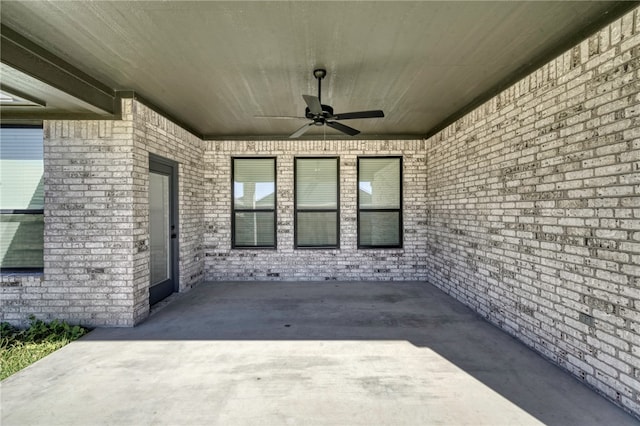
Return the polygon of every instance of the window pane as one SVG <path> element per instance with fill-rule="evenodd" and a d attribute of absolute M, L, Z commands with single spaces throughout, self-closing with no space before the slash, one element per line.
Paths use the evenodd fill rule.
<path fill-rule="evenodd" d="M 44 216 L 41 214 L 2 214 L 0 217 L 0 267 L 5 268 L 43 268 L 43 250 Z"/>
<path fill-rule="evenodd" d="M 296 159 L 296 198 L 297 208 L 333 209 L 337 209 L 337 178 L 337 160 L 332 157 L 327 159 Z"/>
<path fill-rule="evenodd" d="M 274 219 L 274 212 L 235 212 L 235 246 L 244 247 L 262 247 L 266 246 L 271 247 L 275 246 Z"/>
<path fill-rule="evenodd" d="M 365 246 L 400 246 L 400 212 L 394 211 L 382 212 L 360 211 L 360 245 Z"/>
<path fill-rule="evenodd" d="M 275 159 L 234 159 L 234 205 L 236 209 L 275 208 Z"/>
<path fill-rule="evenodd" d="M 401 178 L 399 158 L 361 158 L 359 161 L 359 207 L 364 208 L 400 208 L 400 186 Z"/>
<path fill-rule="evenodd" d="M 151 285 L 160 283 L 170 278 L 170 237 L 169 233 L 170 227 L 170 185 L 169 176 L 157 173 L 149 172 L 149 236 L 150 258 L 150 279 Z"/>
<path fill-rule="evenodd" d="M 302 247 L 307 246 L 337 246 L 337 212 L 298 212 L 297 217 L 297 245 Z"/>
<path fill-rule="evenodd" d="M 43 161 L 43 132 L 41 128 L 0 128 L 0 209 L 8 210 L 29 209 L 39 210 L 44 208 Z"/>

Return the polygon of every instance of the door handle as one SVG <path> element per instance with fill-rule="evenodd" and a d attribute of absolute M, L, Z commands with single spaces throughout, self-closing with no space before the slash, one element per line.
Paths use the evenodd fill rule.
<path fill-rule="evenodd" d="M 177 234 L 173 233 L 171 235 L 172 240 L 173 239 L 177 238 Z"/>

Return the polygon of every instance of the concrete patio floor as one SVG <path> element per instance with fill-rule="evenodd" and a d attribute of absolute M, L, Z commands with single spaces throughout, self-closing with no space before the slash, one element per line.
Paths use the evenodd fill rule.
<path fill-rule="evenodd" d="M 636 425 L 640 422 L 435 288 L 425 283 L 361 282 L 286 283 L 260 282 L 256 283 L 208 283 L 179 296 L 137 327 L 128 329 L 98 329 L 1 383 L 1 425 L 491 425 Z"/>

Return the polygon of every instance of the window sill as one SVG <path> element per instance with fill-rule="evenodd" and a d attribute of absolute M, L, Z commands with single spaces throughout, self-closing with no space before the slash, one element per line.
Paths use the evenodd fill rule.
<path fill-rule="evenodd" d="M 4 269 L 0 269 L 0 276 L 32 276 L 43 275 L 43 268 L 8 268 Z"/>

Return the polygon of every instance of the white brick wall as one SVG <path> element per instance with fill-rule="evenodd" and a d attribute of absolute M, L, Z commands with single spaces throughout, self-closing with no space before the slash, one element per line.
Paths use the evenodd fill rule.
<path fill-rule="evenodd" d="M 57 121 L 45 122 L 44 131 L 45 224 L 44 247 L 44 279 L 41 296 L 41 311 L 37 316 L 43 319 L 60 318 L 71 322 L 92 325 L 134 325 L 133 308 L 134 301 L 131 283 L 133 277 L 132 252 L 134 244 L 132 230 L 134 221 L 132 205 L 133 163 L 133 124 L 131 120 L 115 121 Z"/>
<path fill-rule="evenodd" d="M 202 253 L 203 203 L 204 198 L 203 185 L 203 141 L 139 102 L 128 100 L 124 102 L 125 113 L 130 114 L 134 125 L 133 139 L 134 149 L 134 178 L 133 182 L 134 204 L 134 244 L 136 248 L 134 255 L 134 289 L 136 318 L 147 316 L 149 307 L 148 303 L 149 271 L 148 199 L 149 153 L 154 154 L 178 162 L 179 246 L 179 291 L 186 291 L 203 281 L 204 257 Z"/>
<path fill-rule="evenodd" d="M 29 315 L 41 315 L 44 307 L 46 307 L 46 300 L 42 300 L 42 293 L 47 292 L 43 287 L 43 273 L 3 273 L 0 277 L 0 302 L 2 317 L 1 321 L 6 321 L 15 324 L 26 325 Z"/>
<path fill-rule="evenodd" d="M 637 9 L 598 33 L 481 106 L 427 141 L 427 258 L 429 280 L 629 410 L 640 415 L 640 219 L 640 33 L 640 21 Z"/>
<path fill-rule="evenodd" d="M 424 141 L 413 140 L 403 141 L 297 141 L 207 141 L 205 151 L 205 207 L 204 211 L 205 229 L 205 276 L 207 280 L 411 280 L 425 278 L 425 228 L 421 209 L 425 202 L 425 176 Z M 357 157 L 366 155 L 403 156 L 403 208 L 404 242 L 402 249 L 357 249 Z M 235 156 L 271 156 L 277 156 L 277 250 L 263 250 L 231 249 L 231 159 Z M 295 156 L 323 156 L 340 158 L 340 249 L 333 250 L 315 249 L 294 249 L 294 160 Z"/>
<path fill-rule="evenodd" d="M 123 120 L 103 121 L 49 121 L 44 124 L 45 211 L 44 274 L 24 274 L 2 275 L 2 320 L 24 325 L 31 313 L 44 320 L 60 319 L 92 326 L 131 326 L 145 318 L 148 313 L 149 260 L 148 245 L 148 162 L 150 152 L 179 162 L 180 246 L 180 291 L 185 291 L 202 281 L 204 265 L 201 240 L 202 218 L 202 141 L 136 101 L 123 100 Z"/>

